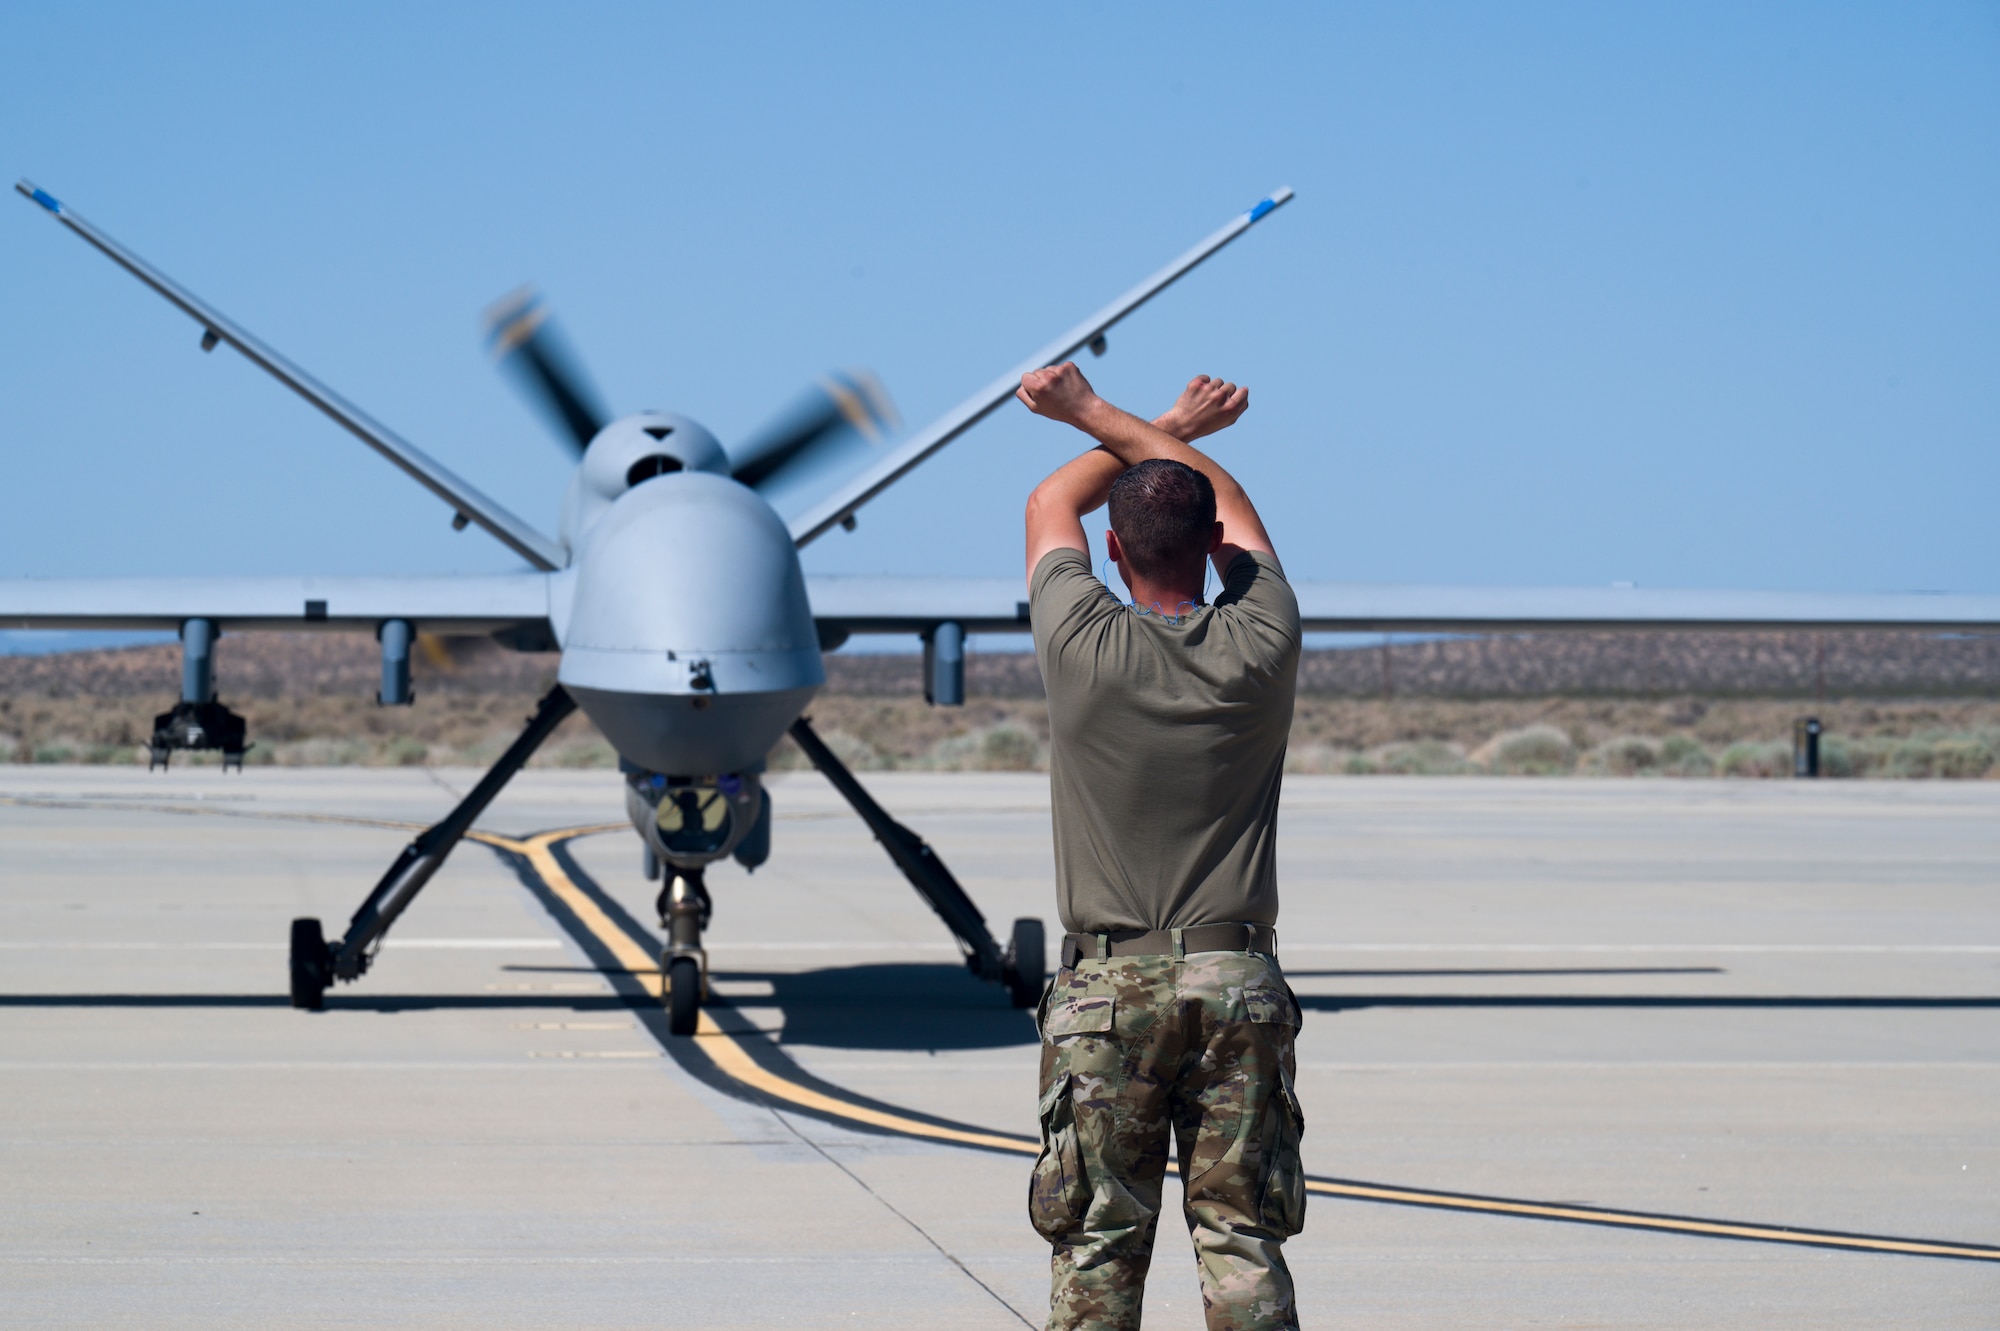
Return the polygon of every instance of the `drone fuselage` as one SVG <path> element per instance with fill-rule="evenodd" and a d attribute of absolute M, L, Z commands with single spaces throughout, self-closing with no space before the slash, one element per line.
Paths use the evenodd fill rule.
<path fill-rule="evenodd" d="M 627 803 L 640 834 L 663 860 L 691 865 L 727 855 L 750 828 L 714 829 L 719 835 L 675 837 L 659 818 L 660 799 L 692 785 L 726 791 L 731 802 L 748 802 L 731 821 L 754 824 L 761 812 L 754 780 L 767 755 L 825 681 L 820 645 L 796 546 L 784 523 L 760 495 L 727 475 L 727 457 L 703 428 L 686 418 L 650 413 L 613 422 L 589 446 L 565 504 L 563 539 L 571 551 L 571 600 L 563 631 L 559 680 L 620 755 L 636 799 Z"/>

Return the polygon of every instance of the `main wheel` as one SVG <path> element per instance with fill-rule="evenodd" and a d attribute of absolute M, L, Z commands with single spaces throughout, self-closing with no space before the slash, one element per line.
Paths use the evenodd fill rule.
<path fill-rule="evenodd" d="M 679 957 L 671 962 L 668 971 L 669 992 L 667 996 L 669 1012 L 669 1028 L 672 1034 L 679 1036 L 691 1036 L 697 1032 L 703 985 L 700 965 L 693 957 Z"/>
<path fill-rule="evenodd" d="M 292 921 L 290 940 L 290 1000 L 295 1009 L 322 1010 L 324 993 L 331 980 L 331 952 L 324 938 L 321 922 L 315 918 L 300 918 Z"/>
<path fill-rule="evenodd" d="M 1036 918 L 1020 918 L 1015 921 L 1006 955 L 1004 977 L 1012 1006 L 1022 1009 L 1035 1008 L 1039 1003 L 1046 976 L 1046 942 L 1043 922 Z"/>

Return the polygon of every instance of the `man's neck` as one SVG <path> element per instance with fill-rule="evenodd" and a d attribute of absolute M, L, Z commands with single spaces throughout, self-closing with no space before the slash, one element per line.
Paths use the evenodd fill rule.
<path fill-rule="evenodd" d="M 1144 609 L 1154 609 L 1170 615 L 1178 613 L 1181 607 L 1201 604 L 1202 594 L 1199 584 L 1192 588 L 1163 582 L 1155 583 L 1141 579 L 1127 584 L 1133 604 Z"/>

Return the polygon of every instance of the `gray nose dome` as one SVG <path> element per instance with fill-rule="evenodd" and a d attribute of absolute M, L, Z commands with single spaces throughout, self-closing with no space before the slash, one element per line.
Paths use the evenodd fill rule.
<path fill-rule="evenodd" d="M 601 498 L 611 499 L 638 482 L 659 475 L 683 470 L 729 474 L 728 457 L 714 436 L 696 421 L 670 413 L 647 412 L 621 418 L 602 429 L 590 442 L 583 464 L 584 483 Z"/>
<path fill-rule="evenodd" d="M 730 469 L 727 455 L 710 431 L 689 418 L 665 412 L 647 412 L 623 417 L 602 428 L 590 442 L 583 461 L 573 477 L 564 503 L 561 531 L 564 544 L 574 550 L 589 529 L 622 495 L 647 481 L 667 474 L 694 473 L 728 476 Z"/>

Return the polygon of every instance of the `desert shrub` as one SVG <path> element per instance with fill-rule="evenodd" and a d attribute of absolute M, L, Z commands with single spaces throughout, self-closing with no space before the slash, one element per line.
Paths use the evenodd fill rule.
<path fill-rule="evenodd" d="M 1885 765 L 1889 775 L 1917 779 L 1932 778 L 1961 779 L 1982 777 L 1994 767 L 1995 751 L 1981 736 L 1930 733 L 1917 735 L 1896 743 Z"/>
<path fill-rule="evenodd" d="M 1355 756 L 1352 750 L 1325 744 L 1307 744 L 1292 746 L 1287 752 L 1286 772 L 1298 774 L 1324 774 L 1345 772 L 1349 761 Z"/>
<path fill-rule="evenodd" d="M 932 745 L 921 765 L 934 770 L 947 771 L 978 770 L 980 765 L 980 749 L 984 732 L 975 731 L 945 737 Z"/>
<path fill-rule="evenodd" d="M 1842 736 L 1823 737 L 1820 750 L 1821 776 L 1837 778 L 1942 779 L 1980 779 L 2000 772 L 2000 734 L 1987 731 L 1961 732 L 1926 731 L 1902 739 L 1880 736 L 1855 739 Z"/>
<path fill-rule="evenodd" d="M 608 742 L 594 735 L 569 738 L 552 745 L 545 755 L 545 765 L 578 770 L 611 768 L 617 766 L 617 753 Z"/>
<path fill-rule="evenodd" d="M 422 766 L 429 755 L 428 745 L 412 737 L 402 736 L 391 741 L 386 747 L 384 756 L 391 765 L 402 766 Z"/>
<path fill-rule="evenodd" d="M 795 771 L 808 769 L 812 766 L 803 753 L 796 745 L 787 738 L 781 740 L 766 757 L 766 770 L 773 772 Z"/>
<path fill-rule="evenodd" d="M 835 728 L 820 732 L 820 737 L 850 769 L 875 771 L 891 769 L 896 766 L 894 758 L 846 730 Z M 766 757 L 767 770 L 776 772 L 812 770 L 812 764 L 801 749 L 787 737 L 781 740 Z"/>
<path fill-rule="evenodd" d="M 893 758 L 862 739 L 844 730 L 835 729 L 822 734 L 822 740 L 846 766 L 853 770 L 862 771 L 889 770 L 895 766 Z"/>
<path fill-rule="evenodd" d="M 365 742 L 351 739 L 316 738 L 281 745 L 274 761 L 287 766 L 347 766 L 367 763 L 371 755 L 369 747 Z"/>
<path fill-rule="evenodd" d="M 1985 777 L 1994 772 L 1996 762 L 2000 762 L 2000 737 L 1985 735 L 1953 736 L 1940 744 L 1939 759 L 1939 775 L 1951 778 L 1964 779 Z"/>
<path fill-rule="evenodd" d="M 461 745 L 453 756 L 456 764 L 471 767 L 485 768 L 491 766 L 513 741 L 514 735 L 491 734 Z"/>
<path fill-rule="evenodd" d="M 1371 771 L 1393 775 L 1455 775 L 1475 770 L 1467 760 L 1464 751 L 1455 745 L 1433 738 L 1418 741 L 1393 743 L 1374 749 L 1368 756 L 1372 763 Z"/>
<path fill-rule="evenodd" d="M 1691 736 L 1674 735 L 1666 738 L 1659 746 L 1658 757 L 1659 770 L 1663 775 L 1683 777 L 1705 777 L 1714 774 L 1715 763 L 1703 745 Z"/>
<path fill-rule="evenodd" d="M 1737 743 L 1730 746 L 1722 754 L 1719 765 L 1722 776 L 1740 778 L 1771 778 L 1791 775 L 1793 761 L 1791 746 L 1783 741 Z"/>
<path fill-rule="evenodd" d="M 1575 745 L 1563 731 L 1547 724 L 1537 724 L 1496 735 L 1472 754 L 1472 760 L 1495 773 L 1531 775 L 1552 775 L 1569 771 L 1575 764 Z"/>
<path fill-rule="evenodd" d="M 946 738 L 936 742 L 921 764 L 936 770 L 959 771 L 1037 771 L 1043 764 L 1042 745 L 1036 736 L 1025 728 L 1011 722 L 1004 722 L 996 726 Z"/>
<path fill-rule="evenodd" d="M 1877 736 L 1854 740 L 1821 738 L 1822 772 L 1828 771 L 1829 752 L 1838 748 L 1848 770 L 1837 774 L 1859 778 L 1878 778 L 1892 775 L 1892 761 L 1898 742 L 1892 738 Z"/>
<path fill-rule="evenodd" d="M 1586 755 L 1582 765 L 1584 771 L 1619 776 L 1631 776 L 1657 773 L 1661 764 L 1661 750 L 1653 740 L 1639 736 L 1621 736 L 1603 742 Z"/>
<path fill-rule="evenodd" d="M 1896 743 L 1887 755 L 1886 772 L 1893 777 L 1923 779 L 1933 775 L 1934 759 L 1934 741 L 1929 737 L 1912 736 Z"/>
<path fill-rule="evenodd" d="M 984 769 L 991 771 L 1033 771 L 1042 765 L 1041 744 L 1035 736 L 1020 726 L 1003 723 L 988 730 L 981 742 L 980 755 Z"/>
<path fill-rule="evenodd" d="M 32 757 L 32 761 L 39 764 L 69 764 L 77 761 L 78 751 L 74 744 L 64 741 L 58 740 L 34 746 Z"/>

